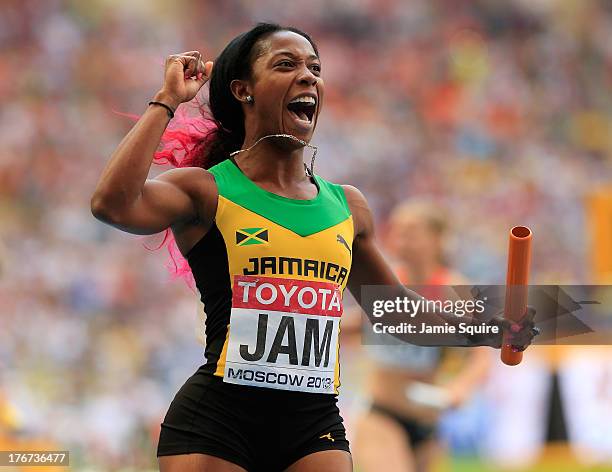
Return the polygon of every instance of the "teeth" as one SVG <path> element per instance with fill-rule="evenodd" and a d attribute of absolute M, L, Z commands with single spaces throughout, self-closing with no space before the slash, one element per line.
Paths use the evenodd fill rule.
<path fill-rule="evenodd" d="M 308 103 L 314 105 L 316 102 L 314 98 L 315 97 L 306 96 L 302 96 L 304 97 L 298 97 L 292 100 L 290 103 Z"/>

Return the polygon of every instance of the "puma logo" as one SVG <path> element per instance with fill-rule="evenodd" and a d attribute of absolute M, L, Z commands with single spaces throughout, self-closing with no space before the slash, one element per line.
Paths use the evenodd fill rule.
<path fill-rule="evenodd" d="M 352 257 L 352 252 L 347 242 L 343 237 L 342 235 L 338 234 L 337 235 L 337 242 L 341 243 L 349 252 L 349 256 L 350 254 Z"/>
<path fill-rule="evenodd" d="M 333 442 L 336 440 L 331 436 L 331 433 L 326 433 L 328 434 L 323 435 L 318 438 L 323 439 L 328 439 Z"/>

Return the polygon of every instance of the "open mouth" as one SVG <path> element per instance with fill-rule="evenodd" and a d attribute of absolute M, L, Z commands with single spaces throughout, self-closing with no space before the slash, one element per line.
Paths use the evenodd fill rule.
<path fill-rule="evenodd" d="M 290 102 L 287 107 L 290 113 L 294 115 L 295 119 L 304 122 L 311 124 L 316 108 L 316 100 L 312 97 L 299 97 Z"/>

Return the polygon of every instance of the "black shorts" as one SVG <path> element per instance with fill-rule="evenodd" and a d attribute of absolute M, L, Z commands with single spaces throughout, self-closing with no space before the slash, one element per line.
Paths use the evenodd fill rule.
<path fill-rule="evenodd" d="M 197 453 L 212 455 L 237 464 L 250 471 L 281 471 L 305 455 L 324 450 L 341 450 L 350 452 L 342 418 L 337 407 L 337 399 L 334 395 L 288 391 L 246 386 L 224 383 L 220 377 L 215 377 L 207 373 L 201 368 L 188 379 L 175 396 L 162 423 L 157 452 L 157 456 Z"/>
<path fill-rule="evenodd" d="M 427 425 L 401 416 L 389 409 L 375 403 L 371 407 L 371 411 L 387 416 L 399 424 L 405 432 L 409 439 L 410 444 L 414 448 L 418 447 L 421 443 L 434 437 L 435 429 L 433 426 Z"/>

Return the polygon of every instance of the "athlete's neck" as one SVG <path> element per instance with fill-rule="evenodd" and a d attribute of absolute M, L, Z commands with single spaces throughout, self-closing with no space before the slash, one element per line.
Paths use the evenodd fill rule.
<path fill-rule="evenodd" d="M 304 149 L 301 145 L 287 138 L 271 137 L 262 140 L 250 150 L 236 155 L 235 160 L 242 171 L 251 181 L 262 183 L 269 183 L 278 188 L 287 188 L 307 180 L 305 173 L 303 157 Z M 251 139 L 247 137 L 241 149 L 246 149 L 259 139 Z"/>

